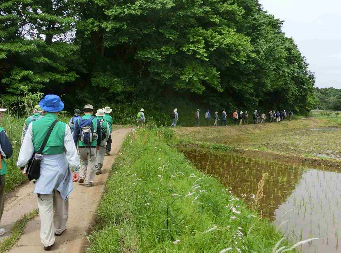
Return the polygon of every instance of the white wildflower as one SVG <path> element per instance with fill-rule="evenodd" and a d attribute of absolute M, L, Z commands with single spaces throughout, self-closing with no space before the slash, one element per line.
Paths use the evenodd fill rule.
<path fill-rule="evenodd" d="M 204 233 L 208 233 L 217 229 L 217 226 L 215 226 L 205 231 Z"/>
<path fill-rule="evenodd" d="M 236 219 L 236 217 L 234 216 L 229 217 L 232 219 Z"/>
<path fill-rule="evenodd" d="M 230 247 L 225 249 L 224 249 L 219 252 L 220 253 L 225 253 L 233 249 Z"/>
<path fill-rule="evenodd" d="M 180 243 L 180 240 L 177 240 L 173 242 L 173 244 L 177 244 Z"/>

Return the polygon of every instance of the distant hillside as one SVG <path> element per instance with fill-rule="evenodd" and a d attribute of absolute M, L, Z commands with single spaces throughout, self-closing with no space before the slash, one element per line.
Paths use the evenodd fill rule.
<path fill-rule="evenodd" d="M 340 111 L 341 109 L 341 89 L 331 88 L 317 88 L 315 89 L 317 100 L 318 98 L 318 103 L 317 105 L 319 109 L 330 110 Z"/>

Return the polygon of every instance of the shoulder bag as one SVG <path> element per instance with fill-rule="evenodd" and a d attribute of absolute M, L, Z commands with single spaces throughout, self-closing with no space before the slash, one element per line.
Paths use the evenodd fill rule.
<path fill-rule="evenodd" d="M 49 128 L 49 129 L 41 146 L 38 152 L 33 154 L 33 155 L 29 162 L 28 161 L 27 170 L 27 176 L 30 181 L 34 180 L 38 180 L 40 176 L 40 169 L 41 163 L 43 156 L 43 151 L 51 134 L 53 129 L 57 123 L 58 121 L 59 120 L 55 120 Z"/>

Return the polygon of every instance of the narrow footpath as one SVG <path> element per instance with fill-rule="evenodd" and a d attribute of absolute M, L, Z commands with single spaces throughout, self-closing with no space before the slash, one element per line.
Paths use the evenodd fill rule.
<path fill-rule="evenodd" d="M 105 183 L 108 177 L 111 168 L 126 136 L 132 129 L 122 128 L 114 131 L 112 135 L 113 139 L 111 155 L 105 157 L 103 169 L 103 174 L 96 176 L 94 186 L 90 188 L 75 182 L 74 189 L 70 196 L 69 206 L 69 217 L 67 225 L 67 229 L 62 236 L 57 236 L 55 244 L 50 252 L 64 253 L 67 252 L 77 253 L 84 252 L 84 247 L 87 242 L 86 237 L 89 229 L 94 221 L 97 207 L 104 191 Z M 37 206 L 36 196 L 33 192 L 33 183 L 27 183 L 14 192 L 10 198 L 6 202 L 2 223 L 8 232 L 15 222 L 25 214 L 32 212 Z M 18 253 L 31 253 L 44 252 L 43 247 L 40 241 L 40 224 L 39 215 L 36 218 L 28 222 L 23 234 L 18 241 L 9 252 Z"/>

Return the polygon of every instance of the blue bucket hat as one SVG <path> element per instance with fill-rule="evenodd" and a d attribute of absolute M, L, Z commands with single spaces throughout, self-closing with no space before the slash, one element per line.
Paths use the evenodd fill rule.
<path fill-rule="evenodd" d="M 64 108 L 64 104 L 61 100 L 59 96 L 55 95 L 46 95 L 39 103 L 40 106 L 43 111 L 48 112 L 54 113 L 62 111 Z"/>

